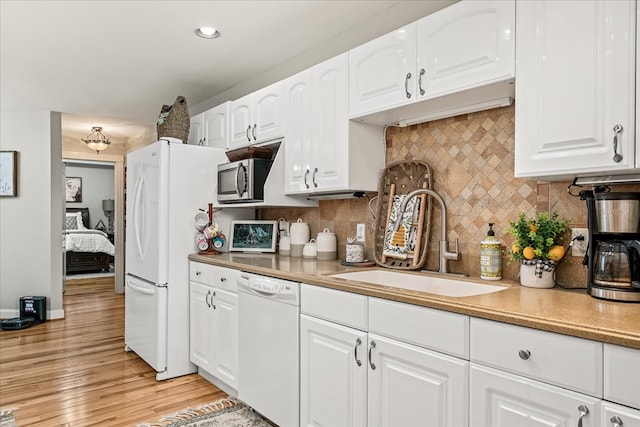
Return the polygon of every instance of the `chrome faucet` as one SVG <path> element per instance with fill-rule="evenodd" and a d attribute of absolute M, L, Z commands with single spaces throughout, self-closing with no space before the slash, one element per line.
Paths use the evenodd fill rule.
<path fill-rule="evenodd" d="M 449 252 L 447 238 L 447 229 L 446 208 L 442 197 L 434 191 L 427 189 L 417 189 L 407 194 L 403 200 L 399 210 L 401 216 L 405 211 L 408 203 L 410 199 L 418 195 L 425 194 L 429 195 L 436 199 L 440 205 L 441 217 L 441 237 L 439 243 L 439 268 L 438 272 L 444 274 L 448 274 L 448 260 L 460 260 L 460 255 L 458 245 L 458 240 L 456 237 L 455 248 L 455 252 Z M 394 231 L 398 231 L 401 221 L 397 221 L 394 227 Z"/>

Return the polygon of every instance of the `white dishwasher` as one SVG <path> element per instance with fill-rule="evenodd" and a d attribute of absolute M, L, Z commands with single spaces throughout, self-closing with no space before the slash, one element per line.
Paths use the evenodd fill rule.
<path fill-rule="evenodd" d="M 300 283 L 242 272 L 238 280 L 239 302 L 238 307 L 239 327 L 238 398 L 256 411 L 269 419 L 280 427 L 293 427 L 299 425 L 299 329 Z"/>

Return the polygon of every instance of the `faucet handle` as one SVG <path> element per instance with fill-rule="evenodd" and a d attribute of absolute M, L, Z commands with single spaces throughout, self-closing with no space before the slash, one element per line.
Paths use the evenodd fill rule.
<path fill-rule="evenodd" d="M 459 241 L 457 237 L 455 240 L 455 253 L 454 251 L 455 256 L 455 260 L 459 260 L 460 258 L 459 245 Z"/>

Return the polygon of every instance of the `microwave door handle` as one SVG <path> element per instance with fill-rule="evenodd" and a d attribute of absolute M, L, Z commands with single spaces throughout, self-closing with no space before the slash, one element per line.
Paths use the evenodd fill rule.
<path fill-rule="evenodd" d="M 241 198 L 247 189 L 247 181 L 246 172 L 245 168 L 243 164 L 239 164 L 236 171 L 236 192 Z"/>

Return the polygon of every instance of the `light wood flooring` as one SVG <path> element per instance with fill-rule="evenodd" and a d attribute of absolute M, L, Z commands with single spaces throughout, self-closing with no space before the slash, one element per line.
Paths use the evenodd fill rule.
<path fill-rule="evenodd" d="M 124 351 L 124 297 L 114 293 L 113 278 L 102 279 L 68 281 L 64 299 L 65 319 L 54 320 L 19 331 L 0 331 L 0 408 L 13 408 L 18 427 L 35 426 L 133 426 L 142 422 L 156 422 L 162 416 L 187 408 L 210 402 L 227 395 L 196 374 L 189 375 L 159 382 L 155 380 L 155 372 L 134 353 Z"/>

